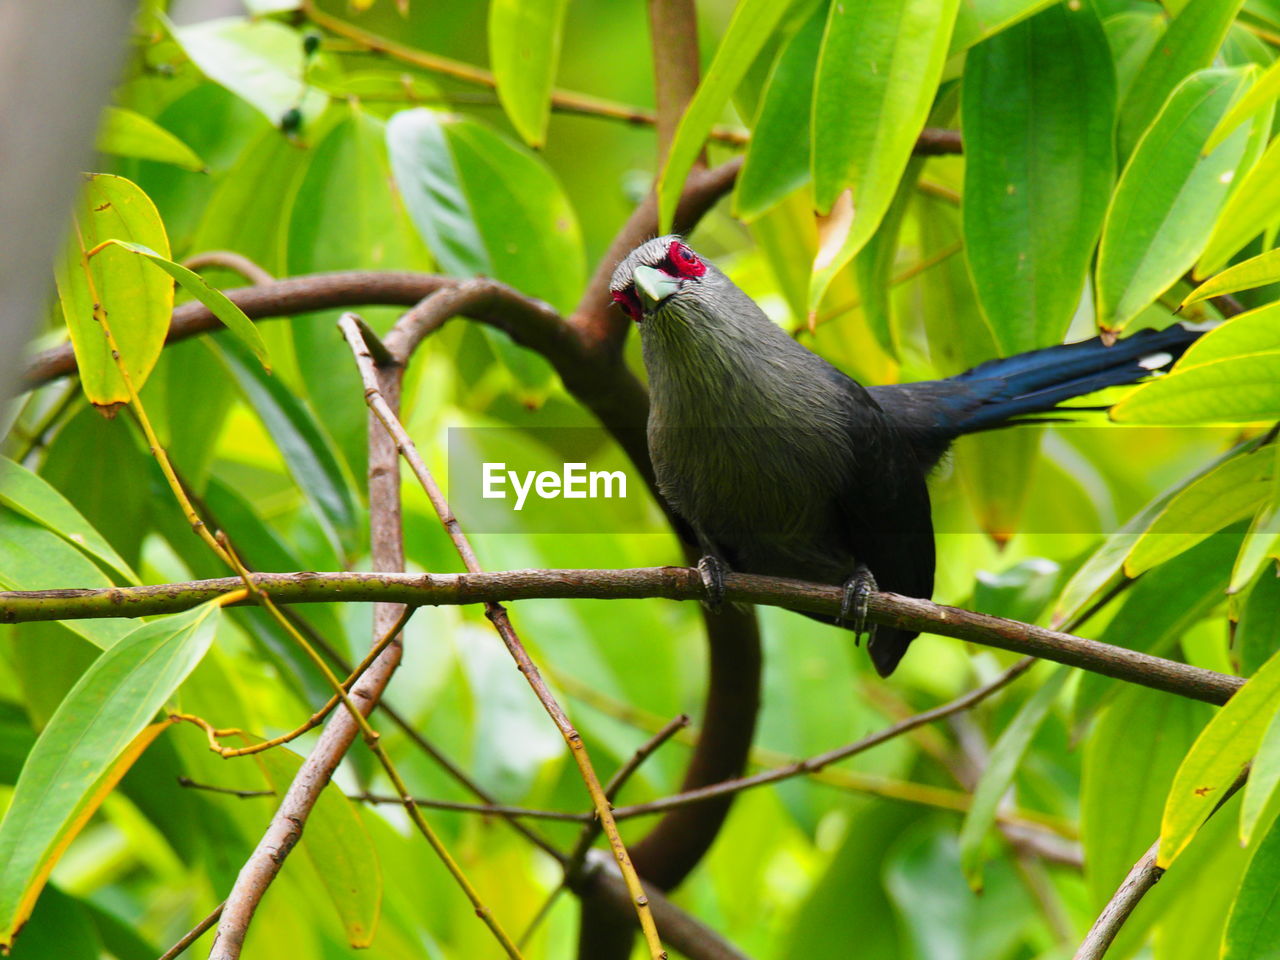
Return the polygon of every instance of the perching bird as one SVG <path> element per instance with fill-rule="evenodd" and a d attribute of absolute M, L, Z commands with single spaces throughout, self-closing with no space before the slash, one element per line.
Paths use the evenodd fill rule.
<path fill-rule="evenodd" d="M 1135 382 L 1171 364 L 1200 333 L 1182 326 L 1141 331 L 1108 347 L 1097 338 L 990 361 L 947 380 L 865 388 L 782 331 L 719 269 L 696 254 L 676 235 L 642 243 L 617 266 L 611 281 L 612 298 L 639 324 L 650 392 L 648 443 L 661 496 L 692 526 L 704 556 L 699 566 L 713 603 L 722 598 L 725 569 L 844 586 L 841 618 L 817 617 L 863 633 L 867 595 L 877 589 L 929 599 L 933 588 L 935 553 L 926 476 L 958 436 L 1002 426 L 1019 416 L 1050 411 L 1063 401 L 1107 387 Z M 888 677 L 917 633 L 883 626 L 872 631 L 868 649 L 878 673 Z"/>

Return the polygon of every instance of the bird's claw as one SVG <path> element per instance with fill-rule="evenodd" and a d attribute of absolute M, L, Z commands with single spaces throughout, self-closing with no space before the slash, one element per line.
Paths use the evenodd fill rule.
<path fill-rule="evenodd" d="M 726 570 L 725 564 L 717 557 L 711 554 L 705 554 L 699 560 L 697 566 L 706 594 L 705 601 L 711 610 L 718 610 L 723 602 L 725 593 L 725 585 L 724 581 Z"/>
<path fill-rule="evenodd" d="M 869 643 L 874 638 L 876 625 L 867 623 L 868 602 L 870 595 L 879 589 L 874 577 L 865 565 L 859 565 L 853 574 L 843 585 L 839 621 L 843 624 L 849 624 L 855 635 L 855 644 L 859 643 L 865 632 Z"/>

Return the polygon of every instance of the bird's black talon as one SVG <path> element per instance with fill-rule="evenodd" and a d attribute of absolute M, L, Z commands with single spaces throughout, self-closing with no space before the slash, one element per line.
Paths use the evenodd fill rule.
<path fill-rule="evenodd" d="M 706 602 L 713 611 L 718 609 L 724 601 L 725 587 L 724 579 L 726 571 L 725 564 L 717 557 L 711 554 L 706 554 L 700 558 L 697 565 L 706 593 Z"/>
<path fill-rule="evenodd" d="M 876 625 L 867 623 L 868 603 L 870 595 L 879 589 L 874 577 L 865 565 L 859 565 L 853 574 L 843 585 L 839 619 L 841 623 L 850 624 L 855 636 L 855 643 L 859 642 L 865 633 L 869 643 L 874 638 Z"/>

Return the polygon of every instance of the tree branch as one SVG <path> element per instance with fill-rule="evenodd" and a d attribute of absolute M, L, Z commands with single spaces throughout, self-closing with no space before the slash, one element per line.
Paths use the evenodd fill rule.
<path fill-rule="evenodd" d="M 547 598 L 612 599 L 663 598 L 675 600 L 705 600 L 705 589 L 697 570 L 682 566 L 609 570 L 529 570 L 457 574 L 356 573 L 252 573 L 251 578 L 279 604 L 315 602 L 373 602 L 450 605 Z M 940 635 L 1046 659 L 1194 699 L 1221 705 L 1246 682 L 1242 679 L 1034 625 L 889 593 L 874 593 L 868 602 L 868 618 L 876 623 Z M 142 616 L 182 611 L 243 586 L 238 577 L 137 587 L 0 592 L 0 622 Z M 840 587 L 731 572 L 725 579 L 727 601 L 779 606 L 794 610 L 834 615 L 840 610 Z"/>

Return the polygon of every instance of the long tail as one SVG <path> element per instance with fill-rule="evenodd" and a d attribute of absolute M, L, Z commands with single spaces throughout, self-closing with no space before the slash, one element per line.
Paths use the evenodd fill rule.
<path fill-rule="evenodd" d="M 1180 322 L 1160 331 L 1144 329 L 1109 346 L 1099 338 L 1055 346 L 987 362 L 948 379 L 868 388 L 870 392 L 902 434 L 913 444 L 920 462 L 926 469 L 936 463 L 952 440 L 961 435 L 998 428 L 1020 418 L 1057 411 L 1064 402 L 1108 387 L 1134 383 L 1170 367 L 1204 331 Z"/>
<path fill-rule="evenodd" d="M 949 379 L 949 383 L 971 387 L 978 403 L 967 411 L 958 426 L 963 434 L 999 427 L 1016 417 L 1052 411 L 1062 402 L 1109 387 L 1134 383 L 1171 366 L 1204 331 L 1179 323 L 1160 331 L 1144 329 L 1107 347 L 1100 338 L 1060 345 L 989 361 Z"/>

